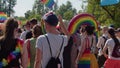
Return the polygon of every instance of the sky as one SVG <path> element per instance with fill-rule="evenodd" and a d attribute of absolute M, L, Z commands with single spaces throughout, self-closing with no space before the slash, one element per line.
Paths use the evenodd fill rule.
<path fill-rule="evenodd" d="M 32 7 L 34 3 L 34 0 L 17 0 L 17 3 L 14 8 L 15 12 L 15 16 L 24 16 L 24 13 L 29 10 L 32 10 Z M 59 6 L 63 4 L 66 4 L 67 1 L 70 1 L 72 3 L 73 7 L 77 9 L 78 10 L 82 9 L 81 8 L 82 2 L 82 0 L 58 0 L 58 4 Z M 55 0 L 55 1 L 56 1 L 57 0 Z"/>

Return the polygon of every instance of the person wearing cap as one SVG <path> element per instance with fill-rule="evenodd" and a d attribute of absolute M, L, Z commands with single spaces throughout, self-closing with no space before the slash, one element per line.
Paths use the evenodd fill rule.
<path fill-rule="evenodd" d="M 51 57 L 51 56 L 54 57 L 56 56 L 59 51 L 62 45 L 62 50 L 60 52 L 60 56 L 59 57 L 62 65 L 63 67 L 63 57 L 62 56 L 64 47 L 66 46 L 68 41 L 67 36 L 61 35 L 60 36 L 60 32 L 56 29 L 56 27 L 58 23 L 58 19 L 56 15 L 54 13 L 50 12 L 48 13 L 46 13 L 43 17 L 44 22 L 46 31 L 47 33 L 44 35 L 42 35 L 37 38 L 36 47 L 36 54 L 34 68 L 46 68 L 46 66 Z M 50 49 L 51 47 L 51 51 L 50 53 Z M 50 44 L 48 42 L 49 40 Z M 63 45 L 60 44 L 64 43 L 63 44 Z M 48 37 L 48 41 L 47 39 Z M 52 55 L 51 54 L 52 51 Z"/>

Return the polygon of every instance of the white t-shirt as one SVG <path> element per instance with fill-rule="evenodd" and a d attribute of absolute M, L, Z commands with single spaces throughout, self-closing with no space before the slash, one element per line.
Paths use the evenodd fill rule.
<path fill-rule="evenodd" d="M 113 39 L 108 39 L 105 44 L 106 47 L 107 45 L 108 51 L 108 58 L 116 60 L 120 60 L 120 58 L 118 58 L 112 57 L 112 52 L 115 45 L 115 43 Z M 120 43 L 120 38 L 118 38 L 118 39 Z"/>
<path fill-rule="evenodd" d="M 60 35 L 50 34 L 52 33 L 48 33 L 46 34 L 49 40 L 52 51 L 52 56 L 55 57 L 60 49 L 63 39 L 64 38 L 63 46 L 59 57 L 63 65 L 63 55 L 62 57 L 64 47 L 67 45 L 68 41 L 67 36 Z M 45 67 L 51 57 L 49 45 L 46 37 L 44 36 L 46 35 L 42 35 L 38 37 L 36 44 L 36 48 L 39 48 L 42 52 L 42 58 L 41 65 L 42 63 L 42 68 L 46 68 Z M 63 38 L 62 39 L 62 37 L 63 37 Z"/>
<path fill-rule="evenodd" d="M 97 47 L 100 48 L 98 52 L 99 57 L 100 56 L 104 54 L 103 53 L 102 50 L 104 46 L 106 41 L 107 41 L 107 35 L 103 34 L 98 40 Z M 104 36 L 106 39 L 106 40 L 103 38 Z"/>
<path fill-rule="evenodd" d="M 21 34 L 20 39 L 25 40 L 26 40 L 26 35 L 29 31 L 30 33 L 30 30 L 26 30 L 25 32 L 24 30 Z"/>

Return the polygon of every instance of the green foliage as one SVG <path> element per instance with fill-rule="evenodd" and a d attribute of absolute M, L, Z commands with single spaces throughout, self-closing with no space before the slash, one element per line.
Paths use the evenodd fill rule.
<path fill-rule="evenodd" d="M 66 5 L 64 4 L 62 4 L 59 8 L 56 13 L 61 15 L 64 19 L 69 21 L 76 13 L 76 9 L 71 7 L 73 6 L 72 5 L 70 1 L 69 2 L 68 0 Z"/>
<path fill-rule="evenodd" d="M 88 0 L 87 12 L 93 14 L 99 22 L 103 25 L 107 25 L 114 24 L 116 28 L 119 27 L 120 27 L 120 22 L 119 24 L 120 20 L 120 12 L 119 14 L 120 8 L 120 3 L 118 4 L 107 6 L 100 6 L 100 0 Z"/>
<path fill-rule="evenodd" d="M 42 16 L 47 12 L 51 10 L 51 9 L 50 9 L 44 6 L 45 5 L 40 2 L 38 1 L 40 0 L 35 0 L 35 2 L 33 6 L 33 9 L 32 10 L 28 10 L 25 14 L 25 18 L 29 20 L 33 18 L 35 18 L 40 21 Z M 55 4 L 53 8 L 52 9 L 54 12 L 56 12 L 56 14 L 60 14 L 63 18 L 64 19 L 69 21 L 76 13 L 76 9 L 71 7 L 73 6 L 72 5 L 70 1 L 68 1 L 67 4 L 62 4 L 59 8 L 56 1 Z"/>
<path fill-rule="evenodd" d="M 13 9 L 16 4 L 17 0 L 0 0 L 0 11 L 1 11 L 5 12 L 8 16 L 12 16 L 10 15 L 14 13 L 14 10 Z"/>

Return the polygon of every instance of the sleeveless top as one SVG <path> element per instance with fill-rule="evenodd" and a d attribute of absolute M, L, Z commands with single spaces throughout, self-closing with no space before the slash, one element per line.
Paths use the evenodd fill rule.
<path fill-rule="evenodd" d="M 17 42 L 13 47 L 14 48 L 12 48 L 8 51 L 5 50 L 3 46 L 0 45 L 1 46 L 0 53 L 0 68 L 20 68 L 20 64 L 19 60 L 21 57 L 21 53 L 23 42 L 22 40 L 16 39 L 16 43 Z M 1 42 L 0 44 L 2 44 Z"/>
<path fill-rule="evenodd" d="M 28 57 L 29 61 L 28 64 L 29 62 L 28 68 L 33 68 L 34 66 L 35 57 L 36 49 L 35 47 L 36 43 L 36 38 L 32 38 L 28 40 L 28 46 L 27 44 L 28 51 L 28 55 L 29 59 Z"/>

